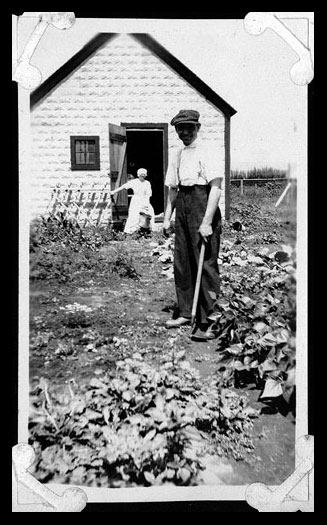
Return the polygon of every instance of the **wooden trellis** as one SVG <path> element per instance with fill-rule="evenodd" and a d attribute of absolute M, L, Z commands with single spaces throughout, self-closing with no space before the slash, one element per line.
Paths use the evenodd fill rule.
<path fill-rule="evenodd" d="M 53 188 L 50 200 L 47 209 L 47 213 L 50 213 L 58 217 L 63 216 L 68 219 L 75 220 L 83 227 L 87 225 L 99 226 L 102 223 L 107 223 L 111 218 L 111 211 L 112 201 L 110 195 L 110 182 L 100 185 L 95 183 L 91 185 L 82 183 L 78 186 L 71 183 L 67 185 L 58 184 Z"/>

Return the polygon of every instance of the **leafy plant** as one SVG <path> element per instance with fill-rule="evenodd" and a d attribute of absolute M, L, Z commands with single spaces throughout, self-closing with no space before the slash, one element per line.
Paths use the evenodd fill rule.
<path fill-rule="evenodd" d="M 243 386 L 253 383 L 263 389 L 262 397 L 276 397 L 284 394 L 287 399 L 294 388 L 296 311 L 296 283 L 293 270 L 295 263 L 286 252 L 280 251 L 269 255 L 266 251 L 254 256 L 244 251 L 236 256 L 234 251 L 229 249 L 222 254 L 222 263 L 231 266 L 235 264 L 246 270 L 248 263 L 258 267 L 257 271 L 243 276 L 239 279 L 225 277 L 225 283 L 229 288 L 229 296 L 215 301 L 218 311 L 214 324 L 218 333 L 217 348 L 220 358 L 220 370 L 223 374 L 223 379 L 226 385 Z M 283 260 L 284 267 L 279 264 Z"/>
<path fill-rule="evenodd" d="M 32 243 L 36 244 L 38 247 L 43 246 L 48 246 L 54 243 L 59 243 L 63 246 L 69 246 L 77 251 L 80 246 L 84 246 L 92 250 L 98 250 L 108 238 L 108 231 L 104 228 L 100 229 L 92 226 L 83 229 L 78 222 L 72 219 L 67 219 L 63 214 L 55 215 L 51 214 L 47 216 L 42 216 L 38 219 L 34 220 L 31 226 L 31 233 L 30 238 Z"/>
<path fill-rule="evenodd" d="M 118 274 L 122 277 L 128 277 L 134 279 L 139 279 L 139 275 L 135 267 L 133 262 L 133 258 L 121 247 L 115 251 L 114 257 L 112 257 L 110 261 L 111 267 L 111 271 Z"/>
<path fill-rule="evenodd" d="M 212 446 L 221 454 L 234 453 L 237 460 L 244 456 L 245 450 L 251 449 L 248 442 L 242 449 L 242 442 L 255 414 L 246 404 L 246 399 L 212 383 L 206 391 L 195 373 L 184 359 L 184 353 L 171 350 L 159 370 L 145 363 L 139 353 L 118 362 L 116 370 L 101 377 L 92 378 L 88 386 L 68 395 L 50 393 L 48 385 L 44 380 L 31 394 L 32 410 L 30 416 L 30 441 L 35 448 L 37 459 L 34 469 L 37 479 L 111 487 L 164 484 L 189 485 L 197 484 L 199 474 L 204 468 L 199 447 L 199 435 L 205 447 Z"/>
<path fill-rule="evenodd" d="M 109 229 L 90 226 L 83 228 L 77 222 L 70 219 L 66 219 L 64 215 L 60 216 L 49 215 L 48 217 L 42 217 L 32 223 L 30 239 L 30 274 L 31 280 L 41 280 L 54 279 L 64 283 L 74 280 L 83 272 L 88 271 L 90 275 L 107 275 L 116 273 L 123 277 L 138 278 L 137 272 L 134 266 L 132 257 L 121 246 L 116 251 L 113 258 L 108 258 L 99 251 L 112 239 L 112 234 Z"/>

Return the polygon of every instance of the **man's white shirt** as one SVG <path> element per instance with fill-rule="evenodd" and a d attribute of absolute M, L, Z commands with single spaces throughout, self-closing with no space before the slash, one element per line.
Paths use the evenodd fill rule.
<path fill-rule="evenodd" d="M 176 187 L 180 184 L 184 186 L 202 185 L 206 185 L 216 178 L 223 178 L 224 174 L 221 172 L 222 168 L 222 160 L 212 146 L 205 145 L 197 138 L 193 143 L 188 146 L 183 146 L 172 153 L 165 179 L 165 185 L 169 187 Z"/>

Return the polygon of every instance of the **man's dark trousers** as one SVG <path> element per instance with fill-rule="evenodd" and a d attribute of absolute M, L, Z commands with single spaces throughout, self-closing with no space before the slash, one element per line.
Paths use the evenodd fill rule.
<path fill-rule="evenodd" d="M 177 194 L 175 227 L 174 274 L 179 316 L 190 318 L 191 314 L 201 243 L 201 236 L 198 231 L 206 211 L 210 186 L 204 185 L 180 186 Z M 209 237 L 206 245 L 197 313 L 197 322 L 204 325 L 208 322 L 207 317 L 214 312 L 215 297 L 219 297 L 220 287 L 220 281 L 218 263 L 218 256 L 220 243 L 221 223 L 221 213 L 218 206 L 212 222 L 213 235 Z"/>

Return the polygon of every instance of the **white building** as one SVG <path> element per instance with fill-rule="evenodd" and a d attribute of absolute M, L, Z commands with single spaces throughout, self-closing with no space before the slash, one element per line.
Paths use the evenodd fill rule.
<path fill-rule="evenodd" d="M 153 192 L 151 202 L 157 215 L 164 211 L 167 190 L 164 186 L 164 178 L 171 149 L 181 144 L 174 129 L 169 123 L 172 117 L 181 109 L 195 109 L 200 112 L 201 138 L 219 150 L 221 163 L 217 168 L 217 172 L 224 175 L 224 189 L 220 205 L 223 217 L 229 218 L 230 156 L 230 118 L 236 111 L 216 93 L 148 34 L 122 34 L 100 33 L 35 90 L 31 93 L 32 175 L 32 216 L 43 214 L 48 206 L 53 188 L 59 185 L 72 188 L 113 187 L 126 181 L 127 174 L 135 175 L 139 167 L 146 167 Z M 117 200 L 119 214 L 124 215 L 127 211 L 127 191 L 122 191 Z M 111 207 L 107 206 L 101 220 L 108 221 L 111 217 Z"/>

